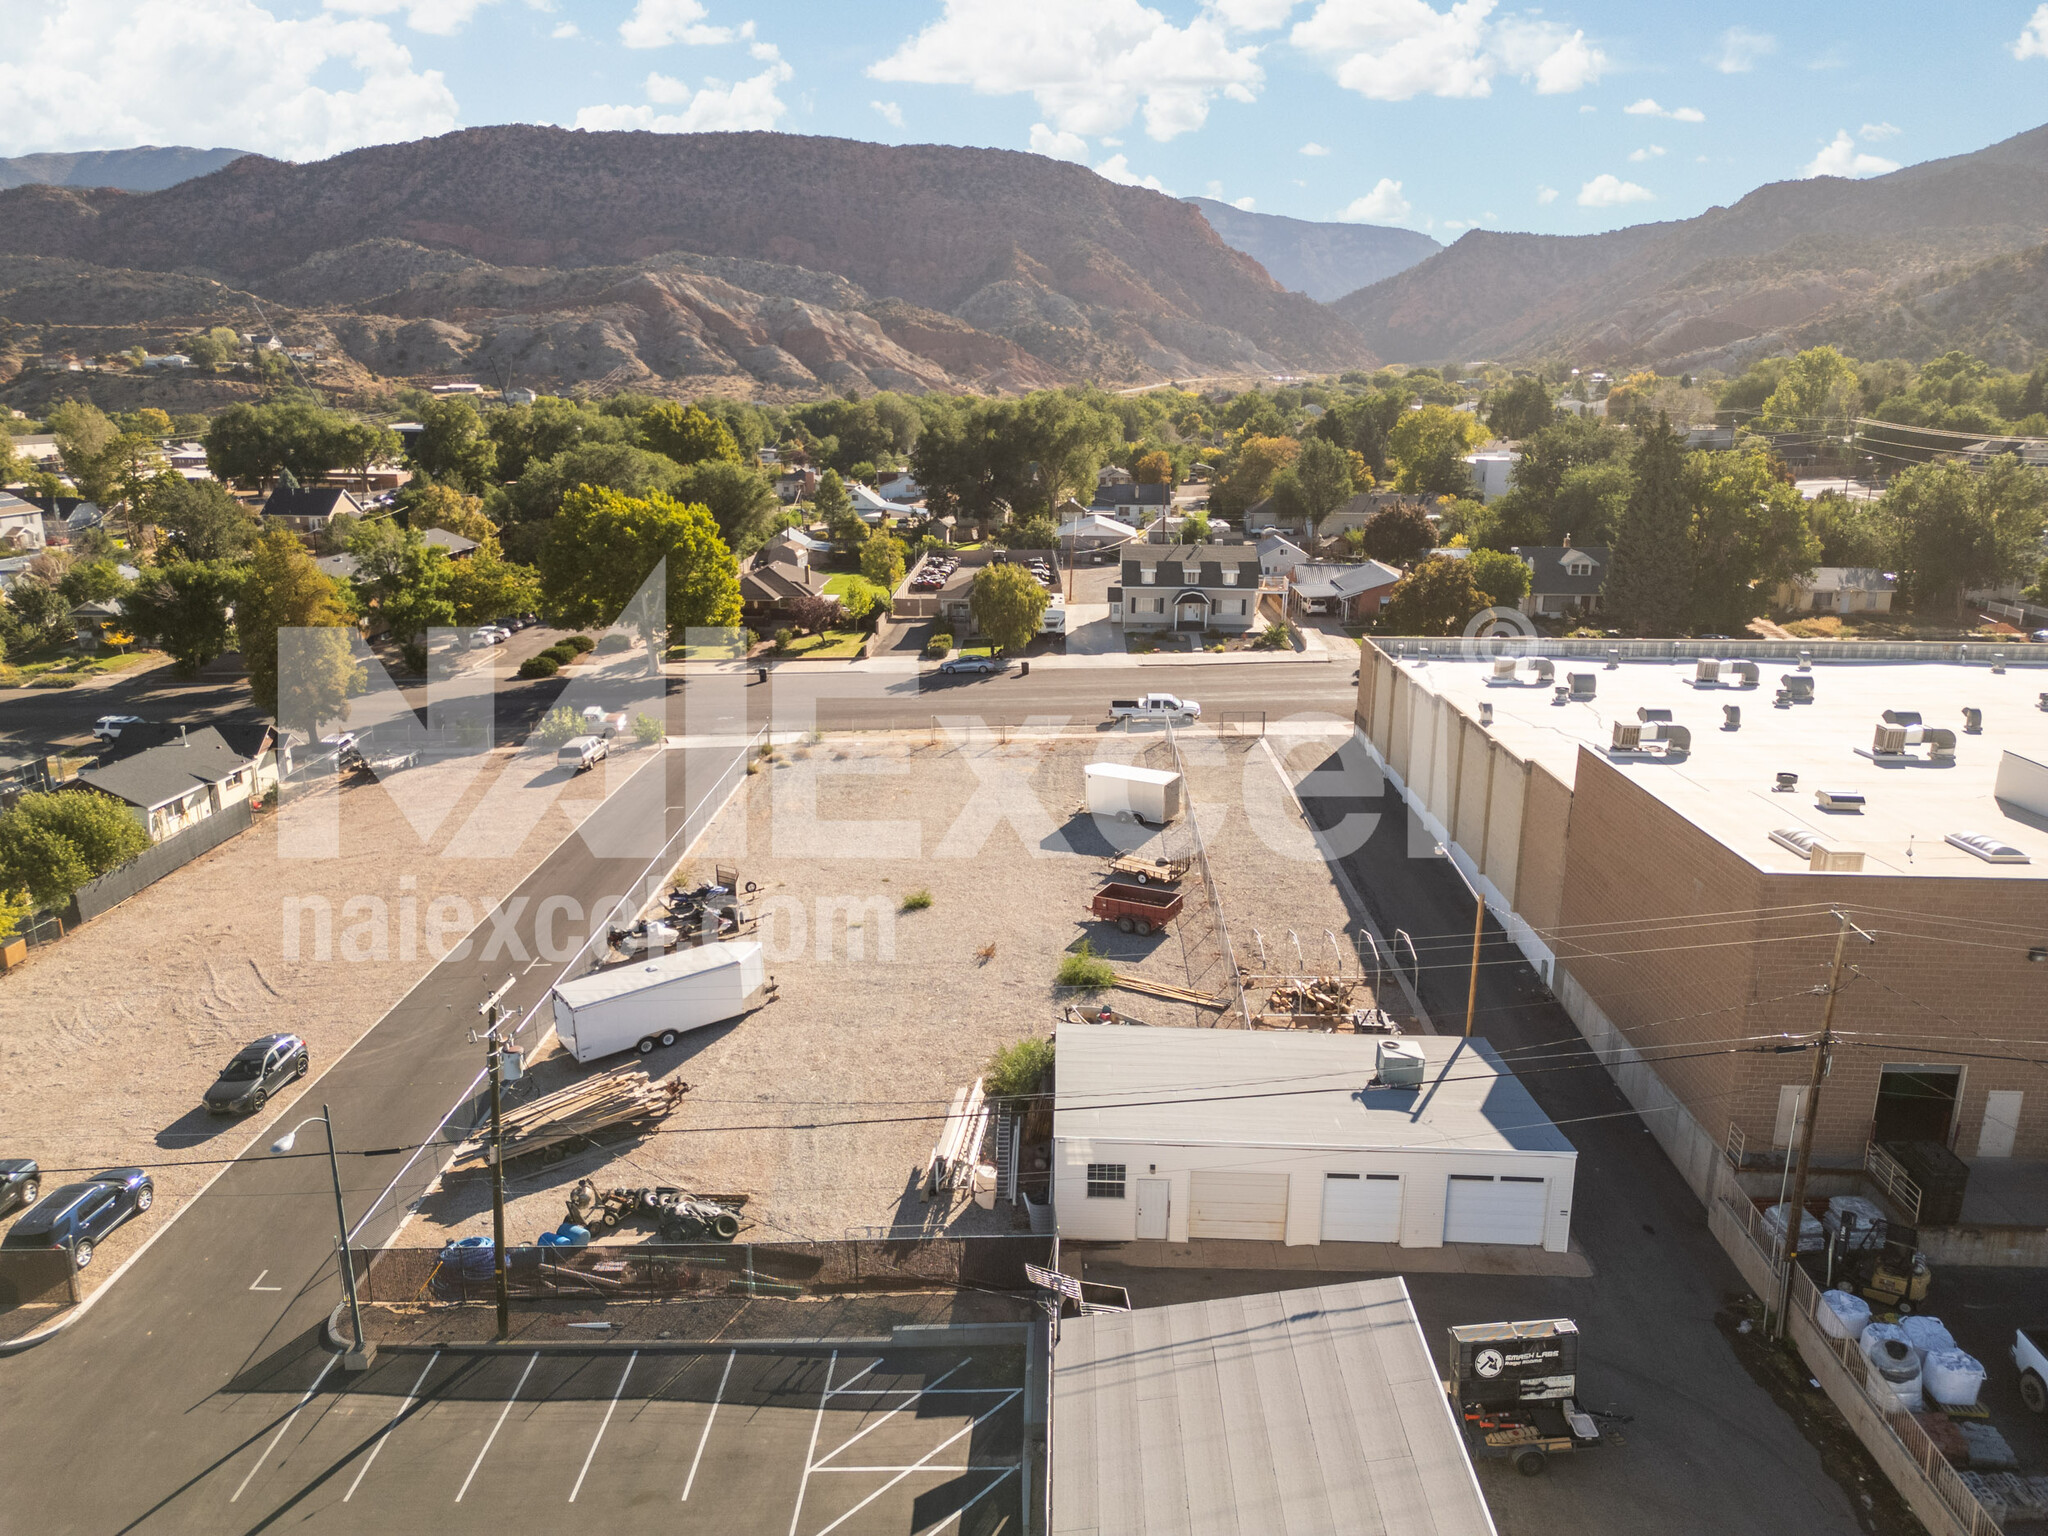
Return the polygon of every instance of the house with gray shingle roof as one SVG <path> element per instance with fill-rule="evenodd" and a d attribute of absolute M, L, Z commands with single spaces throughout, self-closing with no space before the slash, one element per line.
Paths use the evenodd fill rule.
<path fill-rule="evenodd" d="M 1531 567 L 1531 588 L 1520 605 L 1522 613 L 1532 616 L 1556 616 L 1598 613 L 1603 605 L 1603 588 L 1611 563 L 1611 551 L 1605 547 L 1575 547 L 1568 541 L 1562 546 L 1516 546 L 1511 551 Z"/>
<path fill-rule="evenodd" d="M 232 748 L 216 729 L 204 727 L 180 732 L 178 738 L 121 759 L 81 771 L 72 784 L 113 796 L 128 805 L 154 842 L 159 842 L 251 796 L 255 779 L 255 763 Z"/>

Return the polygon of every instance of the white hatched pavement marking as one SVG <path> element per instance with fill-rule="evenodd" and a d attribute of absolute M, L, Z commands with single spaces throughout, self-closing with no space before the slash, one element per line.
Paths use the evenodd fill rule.
<path fill-rule="evenodd" d="M 1004 1470 L 983 1489 L 938 1523 L 926 1529 L 920 1536 L 932 1536 L 963 1516 L 966 1511 L 999 1486 L 1018 1470 L 1014 1466 Z"/>
<path fill-rule="evenodd" d="M 905 1402 L 883 1414 L 819 1460 L 820 1467 L 896 1415 L 915 1405 L 920 1397 L 937 1386 L 936 1381 L 932 1387 L 893 1389 L 914 1394 Z M 967 1357 L 939 1378 L 937 1382 L 943 1382 L 971 1362 L 972 1357 Z M 1005 1389 L 993 1388 L 987 1390 L 992 1392 Z"/>
<path fill-rule="evenodd" d="M 814 1536 L 826 1536 L 913 1473 L 922 1470 L 933 1470 L 930 1464 L 935 1457 L 1021 1396 L 1021 1388 L 1008 1391 L 1003 1401 L 976 1418 L 949 1437 L 916 1463 L 895 1475 L 829 1524 L 819 1530 Z"/>

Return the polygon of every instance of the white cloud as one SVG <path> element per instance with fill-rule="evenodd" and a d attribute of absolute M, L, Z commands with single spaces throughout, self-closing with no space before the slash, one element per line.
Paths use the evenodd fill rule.
<path fill-rule="evenodd" d="M 1253 211 L 1255 207 L 1255 198 L 1248 195 L 1231 201 L 1233 206 L 1243 211 Z"/>
<path fill-rule="evenodd" d="M 659 48 L 680 42 L 689 45 L 711 45 L 729 43 L 738 35 L 729 27 L 703 25 L 708 13 L 700 0 L 637 0 L 634 12 L 619 28 L 619 35 L 627 47 L 637 49 Z"/>
<path fill-rule="evenodd" d="M 1654 194 L 1640 185 L 1622 180 L 1611 174 L 1604 173 L 1583 184 L 1576 200 L 1579 206 L 1597 208 L 1610 207 L 1655 199 Z"/>
<path fill-rule="evenodd" d="M 572 22 L 565 21 L 556 25 L 549 36 L 556 40 L 567 40 L 576 38 L 581 35 L 578 27 Z"/>
<path fill-rule="evenodd" d="M 1425 94 L 1453 98 L 1490 96 L 1494 75 L 1504 72 L 1522 78 L 1540 94 L 1570 93 L 1597 81 L 1610 64 L 1605 54 L 1579 33 L 1527 15 L 1489 22 L 1498 0 L 1458 0 L 1443 12 L 1424 0 L 1321 0 L 1314 12 L 1289 33 L 1294 46 L 1335 60 L 1338 84 L 1373 100 L 1399 101 Z"/>
<path fill-rule="evenodd" d="M 1631 152 L 1628 157 L 1631 162 L 1642 163 L 1661 157 L 1666 154 L 1665 148 L 1657 145 L 1650 145 Z"/>
<path fill-rule="evenodd" d="M 1127 156 L 1119 152 L 1095 167 L 1097 174 L 1121 185 L 1142 187 L 1161 192 L 1169 192 L 1156 176 L 1150 175 L 1140 177 L 1130 169 Z"/>
<path fill-rule="evenodd" d="M 1553 203 L 1560 194 L 1557 189 L 1547 186 L 1539 186 L 1536 195 L 1536 201 L 1543 206 Z"/>
<path fill-rule="evenodd" d="M 1350 222 L 1398 223 L 1405 220 L 1412 211 L 1412 205 L 1403 195 L 1403 182 L 1382 177 L 1370 193 L 1353 200 L 1338 216 L 1340 220 Z"/>
<path fill-rule="evenodd" d="M 643 86 L 649 101 L 682 109 L 674 112 L 657 112 L 653 106 L 597 105 L 579 110 L 574 126 L 591 131 L 634 129 L 668 133 L 763 130 L 774 128 L 787 109 L 775 90 L 795 73 L 787 63 L 777 60 L 757 76 L 731 83 L 707 78 L 701 88 L 692 91 L 684 82 L 653 72 Z"/>
<path fill-rule="evenodd" d="M 1592 104 L 1581 104 L 1578 110 L 1582 114 L 1590 114 L 1597 113 L 1598 109 L 1596 105 Z"/>
<path fill-rule="evenodd" d="M 381 20 L 329 14 L 284 19 L 252 0 L 69 0 L 59 5 L 0 2 L 0 24 L 11 44 L 0 56 L 0 155 L 96 148 L 121 143 L 232 145 L 296 160 L 318 158 L 350 149 L 446 132 L 457 125 L 458 106 L 440 71 L 416 69 L 410 54 Z"/>
<path fill-rule="evenodd" d="M 1720 72 L 1731 74 L 1749 72 L 1759 59 L 1777 52 L 1777 42 L 1774 36 L 1736 25 L 1722 34 L 1720 55 L 1711 61 Z"/>
<path fill-rule="evenodd" d="M 1088 151 L 1086 140 L 1081 135 L 1056 131 L 1043 123 L 1036 123 L 1030 129 L 1030 148 L 1032 152 L 1058 159 L 1082 163 L 1086 162 Z"/>
<path fill-rule="evenodd" d="M 1856 178 L 1885 174 L 1899 169 L 1899 163 L 1885 158 L 1857 150 L 1854 139 L 1847 129 L 1842 129 L 1801 172 L 1804 177 L 1830 176 Z"/>
<path fill-rule="evenodd" d="M 1705 122 L 1705 114 L 1696 108 L 1686 107 L 1666 109 L 1652 98 L 1645 97 L 1623 108 L 1627 115 L 1649 116 L 1690 123 Z"/>
<path fill-rule="evenodd" d="M 1310 141 L 1302 146 L 1299 151 L 1301 155 L 1313 157 L 1322 157 L 1327 156 L 1331 153 L 1330 149 L 1314 141 Z"/>
<path fill-rule="evenodd" d="M 944 0 L 944 14 L 867 71 L 875 79 L 915 83 L 964 85 L 983 95 L 1030 94 L 1055 129 L 1094 137 L 1123 128 L 1141 108 L 1148 135 L 1161 142 L 1201 127 L 1217 94 L 1250 103 L 1265 80 L 1254 46 L 1232 46 L 1224 21 L 1204 13 L 1182 28 L 1138 0 L 1040 0 L 1024 6 L 1008 0 Z"/>
<path fill-rule="evenodd" d="M 1270 30 L 1282 25 L 1295 8 L 1297 0 L 1209 0 L 1209 9 L 1229 27 L 1246 31 Z"/>
<path fill-rule="evenodd" d="M 1899 135 L 1903 130 L 1887 121 L 1882 123 L 1863 123 L 1858 132 L 1858 136 L 1867 142 L 1881 141 Z"/>
<path fill-rule="evenodd" d="M 471 20 L 477 10 L 493 0 L 323 0 L 324 9 L 356 15 L 386 15 L 404 10 L 408 26 L 420 32 L 442 36 L 453 35 Z"/>
<path fill-rule="evenodd" d="M 2037 8 L 2017 39 L 2011 46 L 2011 51 L 2015 59 L 2023 61 L 2032 58 L 2048 58 L 2048 3 Z"/>
<path fill-rule="evenodd" d="M 899 104 L 893 101 L 871 100 L 870 107 L 892 126 L 901 129 L 904 124 L 903 112 Z"/>

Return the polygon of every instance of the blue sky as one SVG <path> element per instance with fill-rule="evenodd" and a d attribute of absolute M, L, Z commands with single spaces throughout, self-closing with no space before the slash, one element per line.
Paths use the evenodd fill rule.
<path fill-rule="evenodd" d="M 1692 215 L 1770 181 L 1820 173 L 1861 175 L 1976 148 L 2048 121 L 2048 3 L 1770 5 L 1701 11 L 1601 0 L 1519 9 L 1488 0 L 874 0 L 859 5 L 802 0 L 0 0 L 2 154 L 157 143 L 228 145 L 299 159 L 466 126 L 515 121 L 670 130 L 766 128 L 868 139 L 1036 149 L 1183 195 L 1205 193 L 1292 217 L 1401 223 L 1449 241 L 1468 226 L 1575 233 Z"/>

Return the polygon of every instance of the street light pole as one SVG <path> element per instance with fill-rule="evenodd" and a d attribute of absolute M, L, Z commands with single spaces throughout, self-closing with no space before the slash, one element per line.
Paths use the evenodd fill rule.
<path fill-rule="evenodd" d="M 497 1337 L 501 1342 L 510 1337 L 509 1280 L 505 1228 L 504 1145 L 502 1118 L 502 1080 L 503 1043 L 498 1033 L 500 1003 L 514 983 L 510 976 L 481 1005 L 478 1012 L 487 1018 L 487 1066 L 492 1124 L 489 1162 L 492 1176 L 494 1261 Z"/>
<path fill-rule="evenodd" d="M 1476 1011 L 1476 994 L 1483 937 L 1485 902 L 1470 880 L 1466 878 L 1445 844 L 1440 843 L 1436 845 L 1436 852 L 1445 857 L 1474 900 L 1475 912 L 1468 990 L 1468 1005 L 1464 1033 L 1468 1039 L 1472 1034 Z"/>
<path fill-rule="evenodd" d="M 338 1227 L 338 1255 L 344 1287 L 350 1310 L 355 1348 L 345 1356 L 344 1369 L 352 1371 L 366 1369 L 374 1355 L 374 1346 L 368 1342 L 364 1330 L 349 1241 L 349 1234 L 330 1107 L 323 1103 L 322 1115 L 305 1119 L 269 1147 L 272 1155 L 282 1155 L 292 1150 L 298 1129 L 317 1120 L 325 1128 Z"/>

